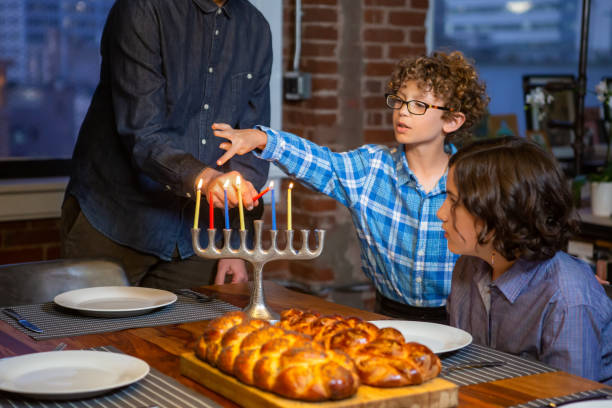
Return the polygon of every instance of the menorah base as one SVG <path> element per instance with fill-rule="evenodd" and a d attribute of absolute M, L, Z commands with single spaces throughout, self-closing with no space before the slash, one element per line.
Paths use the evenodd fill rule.
<path fill-rule="evenodd" d="M 265 304 L 253 304 L 251 303 L 243 310 L 247 315 L 250 318 L 268 320 L 279 320 L 280 317 L 279 314 L 267 308 Z"/>

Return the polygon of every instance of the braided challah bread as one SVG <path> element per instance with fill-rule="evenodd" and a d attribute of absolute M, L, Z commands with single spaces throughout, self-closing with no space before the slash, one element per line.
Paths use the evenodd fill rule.
<path fill-rule="evenodd" d="M 357 391 L 360 381 L 353 361 L 344 352 L 325 349 L 306 335 L 285 330 L 280 327 L 271 326 L 266 320 L 250 319 L 241 311 L 228 313 L 212 321 L 204 332 L 196 347 L 196 356 L 226 373 L 234 376 L 244 383 L 274 392 L 285 397 L 309 401 L 335 400 L 349 397 Z"/>
<path fill-rule="evenodd" d="M 378 387 L 395 387 L 422 383 L 437 376 L 440 372 L 441 366 L 440 359 L 425 346 L 418 343 L 406 343 L 401 333 L 394 328 L 386 328 L 380 329 L 370 323 L 357 318 L 344 318 L 340 316 L 320 316 L 319 314 L 290 309 L 281 313 L 281 319 L 277 325 L 282 328 L 295 331 L 312 336 L 314 340 L 321 343 L 328 350 L 342 350 L 351 357 L 355 363 L 362 383 Z"/>

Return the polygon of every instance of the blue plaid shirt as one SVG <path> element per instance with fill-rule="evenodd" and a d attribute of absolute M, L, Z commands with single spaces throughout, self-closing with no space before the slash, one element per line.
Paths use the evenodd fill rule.
<path fill-rule="evenodd" d="M 286 172 L 314 190 L 332 197 L 347 207 L 350 211 L 361 246 L 362 269 L 383 296 L 401 303 L 422 307 L 438 307 L 444 305 L 449 294 L 453 267 L 458 256 L 450 252 L 439 219 L 435 216 L 446 197 L 446 172 L 431 191 L 425 192 L 409 167 L 402 146 L 394 148 L 378 145 L 366 145 L 349 152 L 337 153 L 289 133 L 257 126 L 269 136 L 266 147 L 258 156 L 264 159 L 274 161 Z"/>

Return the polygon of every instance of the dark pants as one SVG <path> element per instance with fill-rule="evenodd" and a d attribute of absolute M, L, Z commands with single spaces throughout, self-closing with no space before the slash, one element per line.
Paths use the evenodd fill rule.
<path fill-rule="evenodd" d="M 376 294 L 376 301 L 375 312 L 381 314 L 391 317 L 406 320 L 422 321 L 427 322 L 443 324 L 449 325 L 449 320 L 445 306 L 439 307 L 416 307 L 394 301 L 383 296 L 378 291 Z"/>
<path fill-rule="evenodd" d="M 62 222 L 61 226 L 62 256 L 68 258 L 102 257 L 112 259 L 122 265 L 127 275 L 131 285 L 165 289 L 190 288 L 214 283 L 217 261 L 201 258 L 194 256 L 181 260 L 176 250 L 172 261 L 164 261 L 153 255 L 141 252 L 116 243 L 94 228 L 89 222 L 80 209 L 78 202 L 74 197 L 68 195 L 62 207 Z"/>

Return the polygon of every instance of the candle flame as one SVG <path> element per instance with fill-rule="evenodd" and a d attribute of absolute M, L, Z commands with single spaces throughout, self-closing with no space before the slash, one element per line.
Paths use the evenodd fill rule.
<path fill-rule="evenodd" d="M 236 177 L 236 181 L 235 183 L 236 185 L 240 185 L 241 183 L 241 177 L 239 176 Z"/>
<path fill-rule="evenodd" d="M 291 182 L 288 187 L 290 189 L 294 188 L 293 187 L 293 182 Z"/>
<path fill-rule="evenodd" d="M 269 186 L 269 187 L 271 190 L 274 186 L 274 181 L 270 181 Z"/>
<path fill-rule="evenodd" d="M 204 179 L 200 178 L 198 184 L 197 189 L 200 190 L 202 186 L 203 182 L 203 180 Z"/>
<path fill-rule="evenodd" d="M 226 191 L 229 185 L 230 180 L 228 178 L 228 181 L 227 179 L 223 185 L 223 187 Z"/>

